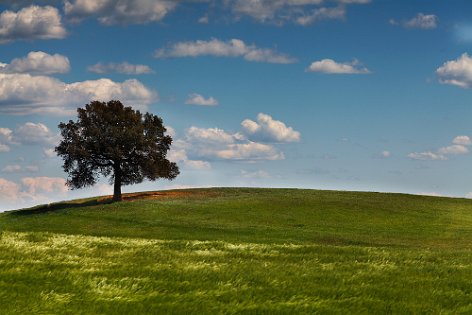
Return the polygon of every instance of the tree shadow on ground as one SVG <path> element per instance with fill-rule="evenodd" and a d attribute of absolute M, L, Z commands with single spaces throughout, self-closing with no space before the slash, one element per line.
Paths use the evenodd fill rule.
<path fill-rule="evenodd" d="M 110 198 L 101 198 L 79 202 L 75 201 L 76 202 L 61 202 L 41 205 L 31 208 L 17 210 L 7 211 L 9 215 L 19 216 L 23 216 L 41 214 L 63 210 L 71 208 L 80 208 L 113 203 L 111 196 Z"/>

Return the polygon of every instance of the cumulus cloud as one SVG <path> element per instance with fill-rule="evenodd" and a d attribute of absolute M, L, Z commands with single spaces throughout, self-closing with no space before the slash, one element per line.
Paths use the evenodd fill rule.
<path fill-rule="evenodd" d="M 270 160 L 277 160 L 284 159 L 284 154 L 272 145 L 254 142 L 247 139 L 240 133 L 231 134 L 219 128 L 200 128 L 193 126 L 186 130 L 185 137 L 176 141 L 174 144 L 175 149 L 177 150 L 175 154 L 179 154 L 183 162 L 186 158 L 190 160 L 210 161 L 215 160 L 236 160 L 247 161 Z"/>
<path fill-rule="evenodd" d="M 46 157 L 51 158 L 57 156 L 56 152 L 55 152 L 54 148 L 46 148 L 42 150 L 44 151 L 43 152 Z"/>
<path fill-rule="evenodd" d="M 453 143 L 459 145 L 471 145 L 472 143 L 470 137 L 463 135 L 462 136 L 458 136 L 453 139 Z"/>
<path fill-rule="evenodd" d="M 43 203 L 50 202 L 52 198 L 57 198 L 59 195 L 64 197 L 68 189 L 65 180 L 61 178 L 47 177 L 24 177 L 18 183 L 1 178 L 0 179 L 0 210 L 5 210 L 11 208 L 17 208 L 35 205 L 39 203 Z"/>
<path fill-rule="evenodd" d="M 437 27 L 438 19 L 436 15 L 432 14 L 428 14 L 418 13 L 416 16 L 408 20 L 400 21 L 394 20 L 396 19 L 392 19 L 388 22 L 393 25 L 400 25 L 406 28 L 429 29 L 434 29 Z"/>
<path fill-rule="evenodd" d="M 3 152 L 9 152 L 10 150 L 9 144 L 11 144 L 13 140 L 13 132 L 11 129 L 7 128 L 0 128 L 0 153 Z"/>
<path fill-rule="evenodd" d="M 59 135 L 51 132 L 47 126 L 41 123 L 26 122 L 17 128 L 14 133 L 14 141 L 24 144 L 44 144 L 48 145 L 55 144 L 59 141 Z"/>
<path fill-rule="evenodd" d="M 438 153 L 443 154 L 448 154 L 455 155 L 462 154 L 466 154 L 469 152 L 468 148 L 462 145 L 459 145 L 455 144 L 449 146 L 440 148 L 438 151 Z"/>
<path fill-rule="evenodd" d="M 251 162 L 275 160 L 281 160 L 285 159 L 284 153 L 276 146 L 273 144 L 263 142 L 274 142 L 278 143 L 300 141 L 300 133 L 285 125 L 283 122 L 272 119 L 269 115 L 261 113 L 258 116 L 257 122 L 247 119 L 241 123 L 242 128 L 242 132 L 231 133 L 219 128 L 201 128 L 194 126 L 187 128 L 183 137 L 174 141 L 172 150 L 169 155 L 172 160 L 184 162 L 186 166 L 194 168 L 205 169 L 210 167 L 209 162 L 219 160 Z"/>
<path fill-rule="evenodd" d="M 41 7 L 36 5 L 31 5 L 16 12 L 7 10 L 0 13 L 0 43 L 4 43 L 16 40 L 37 39 L 63 39 L 66 35 L 66 31 L 62 24 L 61 17 L 57 8 L 50 6 Z"/>
<path fill-rule="evenodd" d="M 70 0 L 65 2 L 64 7 L 64 11 L 67 17 L 73 21 L 79 21 L 85 18 L 92 17 L 97 17 L 100 23 L 107 25 L 122 24 L 143 24 L 153 22 L 157 22 L 161 20 L 170 12 L 174 10 L 179 1 L 172 0 L 85 0 Z"/>
<path fill-rule="evenodd" d="M 445 84 L 449 84 L 458 86 L 462 88 L 468 88 L 472 87 L 472 59 L 467 53 L 463 53 L 458 59 L 445 62 L 445 63 L 435 71 L 439 79 L 440 83 Z"/>
<path fill-rule="evenodd" d="M 0 65 L 0 72 L 7 73 L 21 73 L 42 74 L 65 73 L 69 72 L 70 68 L 70 64 L 68 58 L 62 55 L 58 54 L 51 55 L 47 53 L 40 51 L 29 52 L 26 57 L 13 59 L 10 64 L 6 64 Z"/>
<path fill-rule="evenodd" d="M 458 155 L 467 154 L 470 150 L 466 147 L 472 144 L 471 139 L 467 136 L 462 135 L 460 136 L 456 136 L 452 141 L 453 144 L 448 146 L 442 147 L 437 150 L 437 152 L 432 152 L 430 151 L 417 153 L 417 152 L 408 154 L 408 158 L 409 157 L 416 160 L 447 160 L 449 155 Z"/>
<path fill-rule="evenodd" d="M 261 62 L 281 64 L 287 64 L 296 62 L 296 59 L 284 54 L 280 54 L 274 50 L 265 48 L 259 48 L 254 45 L 249 45 L 239 39 L 232 39 L 228 41 L 224 41 L 214 38 L 208 41 L 202 40 L 175 43 L 165 48 L 158 49 L 154 55 L 157 58 L 167 58 L 190 57 L 206 56 L 227 57 L 241 57 L 248 61 L 257 62 Z"/>
<path fill-rule="evenodd" d="M 64 193 L 68 191 L 68 187 L 66 186 L 66 182 L 63 178 L 41 177 L 25 177 L 27 178 L 22 178 L 21 182 L 26 191 L 27 192 L 32 195 L 35 195 L 39 193 L 51 193 L 53 192 Z"/>
<path fill-rule="evenodd" d="M 77 106 L 82 106 L 86 103 L 92 100 L 97 100 L 106 101 L 112 99 L 120 99 L 126 104 L 142 109 L 146 109 L 148 104 L 157 99 L 157 93 L 145 87 L 140 81 L 133 79 L 127 80 L 121 83 L 115 82 L 109 79 L 102 79 L 77 82 L 68 84 L 54 78 L 46 76 L 35 76 L 28 74 L 12 74 L 0 73 L 0 113 L 21 115 L 38 113 L 69 114 L 73 112 Z"/>
<path fill-rule="evenodd" d="M 414 160 L 446 160 L 449 159 L 445 156 L 441 154 L 434 153 L 430 151 L 426 151 L 428 152 L 415 152 L 408 154 L 408 157 Z"/>
<path fill-rule="evenodd" d="M 6 180 L 7 179 L 1 178 L 0 179 L 0 200 L 8 205 L 16 203 L 20 197 L 20 191 L 21 189 L 19 185 L 14 182 Z M 0 207 L 1 206 L 5 207 L 5 205 L 0 203 Z M 1 210 L 6 210 L 4 209 L 0 209 Z"/>
<path fill-rule="evenodd" d="M 249 141 L 251 142 L 245 143 L 229 144 L 225 149 L 219 150 L 215 152 L 217 157 L 222 159 L 235 160 L 250 160 L 254 161 L 261 160 L 282 160 L 285 158 L 283 152 L 278 151 L 275 147 L 265 144 L 253 142 Z"/>
<path fill-rule="evenodd" d="M 184 163 L 185 166 L 191 169 L 204 170 L 211 169 L 211 164 L 207 161 L 197 160 L 193 160 L 189 159 L 185 150 L 181 149 L 171 149 L 168 154 L 167 158 L 171 161 L 178 163 L 180 162 Z"/>
<path fill-rule="evenodd" d="M 266 142 L 296 142 L 300 141 L 300 133 L 296 131 L 291 127 L 287 127 L 282 121 L 275 120 L 270 116 L 263 113 L 259 113 L 257 117 L 257 122 L 249 119 L 247 119 L 241 122 L 241 125 L 245 134 L 247 134 L 251 139 Z"/>
<path fill-rule="evenodd" d="M 331 59 L 324 59 L 322 60 L 313 62 L 306 70 L 306 72 L 319 72 L 329 74 L 369 74 L 370 72 L 368 69 L 360 64 L 356 59 L 349 63 L 339 63 Z"/>
<path fill-rule="evenodd" d="M 186 138 L 191 141 L 194 140 L 199 142 L 208 143 L 222 143 L 224 144 L 233 143 L 237 140 L 241 140 L 242 135 L 238 134 L 230 134 L 226 132 L 222 129 L 216 128 L 200 128 L 193 126 L 186 130 Z"/>
<path fill-rule="evenodd" d="M 134 75 L 147 74 L 153 73 L 153 70 L 149 66 L 140 64 L 131 64 L 127 62 L 120 63 L 98 63 L 94 65 L 87 67 L 88 71 L 100 74 L 111 73 L 113 72 L 126 74 L 130 75 Z"/>
<path fill-rule="evenodd" d="M 215 106 L 219 105 L 219 102 L 214 98 L 210 96 L 210 97 L 206 99 L 201 95 L 196 93 L 191 93 L 193 94 L 190 94 L 185 102 L 185 104 L 191 105 L 206 106 Z"/>

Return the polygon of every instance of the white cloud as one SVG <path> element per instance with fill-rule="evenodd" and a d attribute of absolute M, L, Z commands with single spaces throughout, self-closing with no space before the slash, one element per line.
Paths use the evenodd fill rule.
<path fill-rule="evenodd" d="M 466 194 L 465 197 L 466 198 L 472 199 L 472 192 L 470 192 Z"/>
<path fill-rule="evenodd" d="M 115 72 L 120 73 L 132 75 L 146 74 L 153 73 L 153 70 L 149 66 L 140 64 L 131 64 L 127 62 L 123 62 L 121 63 L 108 63 L 106 64 L 102 63 L 98 63 L 94 65 L 87 67 L 88 71 L 100 74 Z"/>
<path fill-rule="evenodd" d="M 4 141 L 11 142 L 13 137 L 13 131 L 11 129 L 7 128 L 0 128 L 0 141 Z"/>
<path fill-rule="evenodd" d="M 287 127 L 282 121 L 275 120 L 270 116 L 263 113 L 259 113 L 257 117 L 257 122 L 247 119 L 241 122 L 242 127 L 244 132 L 252 139 L 267 142 L 296 142 L 300 141 L 300 133 L 296 131 L 291 127 Z"/>
<path fill-rule="evenodd" d="M 314 10 L 312 13 L 296 18 L 296 23 L 302 25 L 307 25 L 312 24 L 321 20 L 332 19 L 341 19 L 345 18 L 346 10 L 344 6 L 340 6 L 336 7 L 330 8 L 325 7 Z"/>
<path fill-rule="evenodd" d="M 0 177 L 0 210 L 5 210 L 11 208 L 17 208 L 35 205 L 39 203 L 45 203 L 50 202 L 52 198 L 56 199 L 60 196 L 65 197 L 66 193 L 69 190 L 65 184 L 66 182 L 63 178 L 43 177 L 26 177 L 21 179 L 19 183 L 13 182 Z"/>
<path fill-rule="evenodd" d="M 9 144 L 13 142 L 13 132 L 11 129 L 7 128 L 0 128 L 0 153 L 3 152 L 9 152 L 10 150 Z"/>
<path fill-rule="evenodd" d="M 210 128 L 206 129 L 193 126 L 188 128 L 186 132 L 187 139 L 191 141 L 194 140 L 199 142 L 208 143 L 221 143 L 225 144 L 234 143 L 240 136 L 237 134 L 230 134 L 226 132 L 222 129 L 216 128 Z"/>
<path fill-rule="evenodd" d="M 205 129 L 192 126 L 186 130 L 185 137 L 174 142 L 173 147 L 174 152 L 172 156 L 175 160 L 180 160 L 185 162 L 186 160 L 199 161 L 226 160 L 256 161 L 263 160 L 277 160 L 284 159 L 284 155 L 278 149 L 271 145 L 254 142 L 247 140 L 242 134 L 238 133 L 231 134 L 219 128 L 211 128 Z M 200 163 L 203 167 L 207 168 L 205 164 Z"/>
<path fill-rule="evenodd" d="M 278 17 L 281 10 L 287 12 L 290 8 L 294 6 L 319 4 L 323 2 L 323 0 L 303 1 L 279 0 L 235 0 L 232 7 L 233 12 L 239 15 L 246 15 L 251 17 L 261 22 L 269 21 L 276 19 L 283 19 Z"/>
<path fill-rule="evenodd" d="M 471 145 L 472 143 L 471 139 L 467 136 L 463 135 L 464 136 L 457 136 L 453 139 L 453 143 L 459 145 Z"/>
<path fill-rule="evenodd" d="M 172 138 L 176 137 L 176 132 L 174 128 L 170 126 L 167 125 L 165 126 L 166 130 L 166 134 L 172 137 Z"/>
<path fill-rule="evenodd" d="M 14 164 L 12 165 L 6 165 L 6 166 L 2 168 L 2 172 L 8 173 L 12 173 L 21 171 L 22 169 L 20 165 Z"/>
<path fill-rule="evenodd" d="M 20 197 L 20 191 L 21 189 L 19 185 L 14 182 L 6 180 L 7 179 L 1 178 L 0 179 L 0 201 L 2 201 L 8 205 L 12 204 L 16 202 L 17 202 Z M 4 207 L 6 205 L 0 204 L 0 206 Z"/>
<path fill-rule="evenodd" d="M 390 151 L 385 150 L 381 152 L 380 151 L 379 157 L 385 159 L 390 158 L 392 154 L 391 153 Z"/>
<path fill-rule="evenodd" d="M 219 105 L 219 102 L 214 98 L 210 96 L 210 97 L 206 99 L 201 95 L 196 93 L 191 93 L 193 94 L 190 94 L 185 102 L 185 104 L 203 106 L 215 106 Z"/>
<path fill-rule="evenodd" d="M 184 161 L 185 165 L 192 169 L 205 170 L 211 169 L 211 165 L 209 162 L 200 160 L 190 160 L 188 159 Z"/>
<path fill-rule="evenodd" d="M 426 151 L 428 152 L 415 152 L 408 155 L 411 159 L 420 160 L 448 160 L 447 155 L 458 155 L 467 154 L 470 150 L 466 147 L 471 144 L 471 139 L 467 136 L 456 136 L 453 140 L 451 145 L 439 148 L 436 152 Z"/>
<path fill-rule="evenodd" d="M 139 109 L 146 109 L 148 104 L 157 99 L 157 93 L 147 88 L 140 82 L 134 79 L 127 80 L 121 83 L 115 82 L 109 79 L 102 79 L 77 82 L 68 84 L 54 78 L 46 76 L 33 76 L 29 74 L 10 74 L 0 73 L 0 113 L 21 115 L 39 113 L 66 114 L 70 114 L 74 112 L 75 108 L 93 100 L 107 101 L 113 99 L 119 99 L 127 105 L 131 105 Z"/>
<path fill-rule="evenodd" d="M 472 59 L 467 53 L 463 53 L 458 59 L 445 62 L 443 65 L 436 70 L 440 83 L 445 84 L 449 84 L 458 86 L 462 88 L 468 88 L 472 87 Z"/>
<path fill-rule="evenodd" d="M 254 161 L 259 160 L 282 160 L 285 158 L 283 153 L 279 151 L 274 147 L 270 145 L 260 143 L 252 142 L 246 143 L 229 144 L 225 149 L 216 151 L 216 155 L 218 158 L 232 160 L 250 160 Z"/>
<path fill-rule="evenodd" d="M 65 2 L 64 9 L 66 16 L 73 21 L 79 21 L 85 18 L 92 17 L 97 17 L 100 23 L 107 25 L 120 24 L 141 24 L 160 21 L 170 12 L 175 9 L 179 1 L 171 0 L 71 0 Z"/>
<path fill-rule="evenodd" d="M 408 154 L 408 157 L 415 160 L 446 160 L 449 159 L 445 156 L 441 154 L 434 153 L 430 151 L 426 151 L 428 152 L 415 152 Z"/>
<path fill-rule="evenodd" d="M 254 45 L 249 45 L 238 39 L 232 39 L 226 42 L 214 38 L 208 41 L 202 40 L 175 43 L 165 48 L 158 49 L 155 53 L 155 58 L 165 58 L 209 56 L 224 57 L 241 57 L 248 61 L 257 62 L 263 62 L 281 64 L 287 64 L 296 62 L 296 59 L 284 54 L 281 54 L 271 49 L 263 49 L 259 48 Z"/>
<path fill-rule="evenodd" d="M 339 63 L 331 59 L 324 59 L 322 60 L 313 62 L 306 70 L 308 72 L 319 72 L 329 74 L 369 74 L 370 72 L 368 69 L 360 64 L 359 61 L 355 60 L 349 63 Z"/>
<path fill-rule="evenodd" d="M 43 152 L 45 156 L 50 158 L 55 157 L 57 156 L 55 151 L 54 148 L 46 148 L 48 149 L 43 149 Z"/>
<path fill-rule="evenodd" d="M 242 16 L 248 16 L 260 22 L 270 22 L 278 24 L 283 24 L 287 22 L 293 22 L 302 25 L 307 25 L 321 20 L 330 19 L 341 19 L 345 17 L 346 11 L 346 5 L 357 4 L 365 4 L 371 2 L 368 0 L 340 0 L 336 1 L 340 5 L 333 7 L 319 7 L 326 1 L 320 0 L 236 0 L 231 3 L 232 11 L 238 18 Z"/>
<path fill-rule="evenodd" d="M 41 6 L 32 5 L 15 12 L 7 10 L 0 13 L 0 43 L 3 43 L 15 40 L 36 39 L 60 39 L 66 37 L 66 31 L 62 24 L 60 15 L 58 9 L 51 6 L 39 7 Z"/>
<path fill-rule="evenodd" d="M 238 132 L 234 133 L 230 133 L 220 128 L 201 128 L 193 126 L 187 129 L 183 138 L 174 141 L 172 150 L 170 152 L 169 156 L 172 160 L 184 162 L 186 166 L 201 169 L 206 169 L 210 167 L 209 161 L 220 160 L 230 160 L 250 162 L 273 160 L 281 160 L 285 158 L 284 154 L 275 146 L 270 144 L 257 142 L 255 138 L 265 141 L 278 143 L 296 141 L 300 141 L 300 134 L 292 128 L 286 126 L 283 122 L 272 119 L 269 115 L 260 113 L 257 122 L 246 120 L 241 123 L 244 133 Z M 249 134 L 249 138 L 243 133 Z"/>
<path fill-rule="evenodd" d="M 201 24 L 207 24 L 209 23 L 209 19 L 208 15 L 203 15 L 205 16 L 200 17 L 197 22 Z"/>
<path fill-rule="evenodd" d="M 0 65 L 0 72 L 9 73 L 20 73 L 43 74 L 63 73 L 67 73 L 70 69 L 70 64 L 68 58 L 62 55 L 58 54 L 51 55 L 41 51 L 35 51 L 28 53 L 27 57 L 13 59 L 10 64 L 6 64 Z"/>
<path fill-rule="evenodd" d="M 444 154 L 456 155 L 461 154 L 466 154 L 469 152 L 468 148 L 462 145 L 455 144 L 449 146 L 440 148 L 437 153 Z"/>
<path fill-rule="evenodd" d="M 428 14 L 418 13 L 416 16 L 409 20 L 402 23 L 404 27 L 410 28 L 429 29 L 433 29 L 437 27 L 437 25 L 438 19 L 436 15 L 432 14 Z"/>
<path fill-rule="evenodd" d="M 35 195 L 39 193 L 51 193 L 55 192 L 60 193 L 64 193 L 68 191 L 68 187 L 66 186 L 66 182 L 63 178 L 41 177 L 26 177 L 21 179 L 22 184 L 28 194 Z"/>
<path fill-rule="evenodd" d="M 14 141 L 24 144 L 44 144 L 48 145 L 55 144 L 59 141 L 59 137 L 57 134 L 53 134 L 45 124 L 39 123 L 27 122 L 17 128 L 14 133 Z"/>
<path fill-rule="evenodd" d="M 193 160 L 189 159 L 185 150 L 183 149 L 176 149 L 172 148 L 169 152 L 167 156 L 167 158 L 171 161 L 178 163 L 179 162 L 183 162 L 185 166 L 191 169 L 204 170 L 211 169 L 211 165 L 209 162 L 200 160 Z"/>

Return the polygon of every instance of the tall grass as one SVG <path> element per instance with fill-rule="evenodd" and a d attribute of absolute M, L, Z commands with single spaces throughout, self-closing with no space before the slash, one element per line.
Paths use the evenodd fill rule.
<path fill-rule="evenodd" d="M 84 201 L 74 206 L 55 205 L 0 215 L 0 305 L 2 314 L 193 314 L 292 314 L 296 313 L 345 314 L 472 314 L 472 202 L 468 200 L 389 194 L 273 189 L 206 189 L 188 191 L 180 196 L 155 199 L 142 199 L 114 204 Z"/>

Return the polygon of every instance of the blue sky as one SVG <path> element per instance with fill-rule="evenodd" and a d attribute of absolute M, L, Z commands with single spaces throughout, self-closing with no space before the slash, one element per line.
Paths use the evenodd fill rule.
<path fill-rule="evenodd" d="M 121 99 L 125 104 L 161 116 L 175 140 L 169 157 L 179 164 L 182 173 L 175 181 L 157 181 L 123 188 L 125 192 L 186 187 L 237 186 L 289 187 L 400 192 L 465 197 L 472 197 L 471 125 L 472 109 L 472 5 L 466 1 L 289 0 L 168 1 L 160 0 L 44 0 L 32 1 L 1 1 L 0 8 L 0 210 L 80 197 L 112 193 L 106 179 L 91 189 L 68 191 L 64 185 L 67 175 L 61 169 L 62 163 L 52 150 L 59 140 L 57 124 L 75 118 L 75 109 L 93 100 Z"/>

